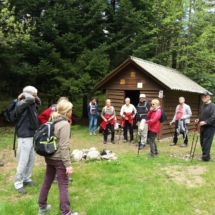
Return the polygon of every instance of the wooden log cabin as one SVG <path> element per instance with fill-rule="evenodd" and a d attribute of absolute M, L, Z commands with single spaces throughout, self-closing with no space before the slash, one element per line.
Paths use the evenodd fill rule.
<path fill-rule="evenodd" d="M 171 137 L 170 127 L 167 122 L 171 121 L 174 115 L 176 106 L 178 105 L 178 98 L 181 96 L 185 97 L 185 103 L 191 106 L 192 113 L 191 122 L 188 128 L 192 132 L 195 126 L 194 121 L 198 116 L 201 102 L 201 93 L 207 90 L 193 81 L 177 70 L 160 65 L 141 59 L 132 56 L 98 83 L 95 87 L 98 89 L 104 89 L 106 92 L 106 99 L 111 99 L 113 107 L 115 107 L 118 123 L 120 119 L 120 111 L 121 107 L 124 103 L 125 98 L 130 97 L 132 105 L 137 106 L 139 99 L 139 95 L 142 93 L 146 94 L 147 99 L 149 102 L 153 99 L 159 99 L 160 105 L 164 111 L 167 117 L 167 120 L 161 124 L 161 131 L 159 138 Z M 174 131 L 174 126 L 172 126 L 172 130 Z"/>

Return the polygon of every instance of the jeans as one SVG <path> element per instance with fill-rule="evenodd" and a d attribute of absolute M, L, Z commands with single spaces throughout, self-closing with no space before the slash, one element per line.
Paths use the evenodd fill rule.
<path fill-rule="evenodd" d="M 92 114 L 89 120 L 89 132 L 92 133 L 93 123 L 94 125 L 94 127 L 93 132 L 96 133 L 97 125 L 97 116 L 93 115 Z"/>
<path fill-rule="evenodd" d="M 127 133 L 127 129 L 129 129 L 130 139 L 130 141 L 133 141 L 133 124 L 131 124 L 127 121 L 129 120 L 125 120 L 125 127 L 123 128 L 124 136 L 124 140 L 128 140 Z"/>
<path fill-rule="evenodd" d="M 15 189 L 19 189 L 19 188 L 23 187 L 23 182 L 30 182 L 31 180 L 32 168 L 34 163 L 35 155 L 34 149 L 33 146 L 33 137 L 28 137 L 30 138 L 18 138 L 18 152 L 17 161 L 18 159 L 17 173 L 16 173 L 14 185 L 15 185 Z"/>
<path fill-rule="evenodd" d="M 46 158 L 45 159 L 47 165 L 46 167 L 46 171 L 44 181 L 40 191 L 38 202 L 39 203 L 39 207 L 42 208 L 47 206 L 47 200 L 49 191 L 56 174 L 57 174 L 58 180 L 58 184 L 60 195 L 60 208 L 62 215 L 66 215 L 67 214 L 71 211 L 70 208 L 70 202 L 68 192 L 68 177 L 66 173 L 66 169 L 62 161 L 60 160 L 54 160 Z"/>
<path fill-rule="evenodd" d="M 157 134 L 151 131 L 149 131 L 148 134 L 150 141 L 150 153 L 156 155 L 154 154 L 158 154 L 157 147 L 155 140 Z"/>

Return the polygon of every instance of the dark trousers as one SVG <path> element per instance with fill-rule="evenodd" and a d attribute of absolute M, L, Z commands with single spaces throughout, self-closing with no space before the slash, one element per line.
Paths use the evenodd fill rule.
<path fill-rule="evenodd" d="M 127 121 L 129 120 L 125 120 L 125 125 L 123 129 L 124 134 L 123 132 L 124 136 L 124 140 L 128 140 L 127 134 L 127 130 L 129 129 L 130 139 L 130 141 L 133 141 L 133 124 L 131 124 Z"/>
<path fill-rule="evenodd" d="M 158 154 L 157 147 L 155 140 L 157 134 L 149 130 L 148 133 L 148 137 L 150 141 L 150 153 L 156 155 L 154 154 Z"/>
<path fill-rule="evenodd" d="M 70 204 L 68 192 L 68 177 L 66 174 L 66 169 L 62 161 L 60 160 L 54 160 L 46 158 L 45 160 L 47 165 L 46 167 L 46 171 L 44 181 L 40 191 L 39 200 L 38 199 L 39 207 L 41 208 L 46 207 L 47 203 L 48 194 L 56 174 L 57 174 L 58 178 L 58 186 L 60 194 L 60 209 L 62 213 L 62 215 L 66 215 L 67 214 L 71 211 L 70 208 Z"/>
<path fill-rule="evenodd" d="M 175 143 L 176 145 L 178 138 L 178 134 L 176 130 L 178 127 L 178 120 L 176 120 L 175 123 L 175 130 L 173 139 L 173 143 Z M 184 143 L 184 144 L 188 144 L 188 141 L 187 132 L 183 132 L 182 135 L 183 135 Z M 186 124 L 186 129 L 188 125 L 189 124 Z"/>
<path fill-rule="evenodd" d="M 111 141 L 114 141 L 114 125 L 109 123 L 108 125 L 107 123 L 106 129 L 104 131 L 104 141 L 107 141 L 107 137 L 109 133 L 110 130 L 111 134 Z"/>
<path fill-rule="evenodd" d="M 201 127 L 200 134 L 200 142 L 202 150 L 202 159 L 206 161 L 209 161 L 210 159 L 210 151 L 214 135 L 215 131 L 215 127 L 214 126 L 210 126 L 204 125 L 206 126 Z"/>

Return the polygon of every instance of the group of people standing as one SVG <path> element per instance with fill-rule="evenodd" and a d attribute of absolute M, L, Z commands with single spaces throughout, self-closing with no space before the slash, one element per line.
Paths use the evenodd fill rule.
<path fill-rule="evenodd" d="M 147 101 L 145 94 L 140 94 L 139 98 L 139 102 L 136 107 L 130 103 L 130 98 L 125 98 L 125 104 L 121 108 L 120 115 L 121 117 L 120 122 L 120 126 L 122 126 L 123 130 L 124 143 L 128 141 L 128 130 L 130 135 L 130 142 L 134 143 L 133 125 L 136 124 L 138 127 L 138 146 L 142 149 L 147 144 L 147 140 L 149 139 L 150 145 L 150 150 L 149 157 L 155 157 L 158 153 L 157 146 L 155 140 L 156 136 L 160 131 L 160 120 L 162 115 L 162 111 L 158 99 L 152 99 L 151 103 Z M 208 92 L 203 92 L 201 96 L 203 104 L 200 109 L 200 113 L 199 118 L 195 120 L 196 126 L 200 125 L 200 142 L 202 150 L 202 156 L 199 160 L 206 161 L 210 161 L 210 151 L 215 131 L 215 104 L 211 102 L 210 95 Z M 179 134 L 183 134 L 183 142 L 180 147 L 188 147 L 188 126 L 192 113 L 191 109 L 189 105 L 185 103 L 185 97 L 179 97 L 179 104 L 176 106 L 175 113 L 172 120 L 169 124 L 171 126 L 174 122 L 175 126 L 173 140 L 173 142 L 169 145 L 174 147 L 177 143 Z M 103 107 L 101 114 L 103 121 L 99 126 L 103 129 L 104 139 L 104 144 L 108 143 L 107 142 L 107 135 L 111 132 L 111 141 L 114 145 L 114 128 L 116 121 L 116 115 L 115 110 L 113 106 L 111 106 L 111 100 L 107 98 L 105 107 Z M 96 119 L 94 122 L 94 134 L 96 134 L 98 111 L 96 114 Z M 92 135 L 92 118 L 90 118 L 90 124 L 89 128 L 90 132 L 90 135 Z M 94 101 L 97 112 L 98 110 L 98 106 L 95 99 L 91 101 Z M 88 107 L 88 114 L 91 109 L 89 104 Z"/>

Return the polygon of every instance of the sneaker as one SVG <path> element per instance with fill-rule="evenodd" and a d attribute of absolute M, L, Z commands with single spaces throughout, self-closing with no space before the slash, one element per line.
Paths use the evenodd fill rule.
<path fill-rule="evenodd" d="M 71 178 L 68 179 L 70 183 L 71 182 L 74 180 Z"/>
<path fill-rule="evenodd" d="M 54 184 L 58 183 L 57 178 L 55 178 L 52 183 Z"/>
<path fill-rule="evenodd" d="M 113 144 L 115 144 L 115 141 L 113 140 L 110 142 Z"/>
<path fill-rule="evenodd" d="M 175 146 L 177 144 L 175 143 L 171 143 L 170 146 Z"/>
<path fill-rule="evenodd" d="M 4 166 L 4 163 L 0 162 L 0 167 Z"/>
<path fill-rule="evenodd" d="M 127 141 L 128 140 L 123 140 L 123 143 L 126 143 Z"/>
<path fill-rule="evenodd" d="M 131 144 L 135 144 L 134 143 L 133 139 L 131 142 L 130 140 Z"/>
<path fill-rule="evenodd" d="M 96 136 L 97 135 L 95 132 L 92 134 Z"/>
<path fill-rule="evenodd" d="M 29 182 L 23 182 L 23 185 L 26 186 L 37 186 L 37 184 L 35 182 L 31 181 Z"/>
<path fill-rule="evenodd" d="M 26 194 L 28 192 L 22 187 L 18 189 L 15 190 L 19 193 L 22 194 Z"/>
<path fill-rule="evenodd" d="M 150 154 L 149 152 L 148 157 L 155 158 L 156 155 L 151 153 Z"/>
<path fill-rule="evenodd" d="M 105 144 L 108 142 L 106 141 L 102 142 Z"/>
<path fill-rule="evenodd" d="M 49 204 L 47 205 L 45 205 L 47 206 L 43 208 L 39 208 L 38 215 L 44 214 L 51 209 L 51 205 Z"/>
<path fill-rule="evenodd" d="M 179 146 L 181 147 L 187 147 L 188 145 L 184 143 L 181 145 Z"/>
<path fill-rule="evenodd" d="M 90 136 L 92 136 L 92 133 L 89 133 Z"/>

